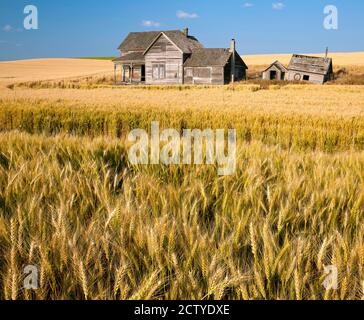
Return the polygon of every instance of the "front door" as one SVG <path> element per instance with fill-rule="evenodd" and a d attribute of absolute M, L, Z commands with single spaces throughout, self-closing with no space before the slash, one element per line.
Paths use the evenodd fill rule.
<path fill-rule="evenodd" d="M 142 65 L 141 68 L 141 81 L 144 82 L 145 82 L 145 65 Z"/>

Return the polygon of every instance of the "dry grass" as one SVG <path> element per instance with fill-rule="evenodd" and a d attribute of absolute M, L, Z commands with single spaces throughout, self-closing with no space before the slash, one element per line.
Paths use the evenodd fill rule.
<path fill-rule="evenodd" d="M 362 299 L 364 295 L 364 87 L 348 85 L 317 86 L 313 85 L 269 85 L 263 91 L 260 84 L 244 84 L 222 87 L 93 87 L 89 84 L 100 76 L 94 76 L 89 79 L 46 82 L 63 84 L 37 89 L 26 86 L 0 89 L 0 299 L 352 299 Z M 234 176 L 218 177 L 214 166 L 132 166 L 127 159 L 128 143 L 124 138 L 132 128 L 148 128 L 153 120 L 159 120 L 162 127 L 185 128 L 236 128 L 238 135 L 238 167 Z M 27 263 L 39 266 L 40 288 L 35 291 L 25 291 L 22 286 L 23 268 Z M 339 272 L 339 290 L 324 291 L 324 265 L 337 265 Z M 74 81 L 89 90 L 72 89 L 67 85 Z"/>

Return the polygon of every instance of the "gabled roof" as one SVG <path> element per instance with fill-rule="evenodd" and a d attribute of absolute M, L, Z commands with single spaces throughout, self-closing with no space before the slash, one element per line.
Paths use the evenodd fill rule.
<path fill-rule="evenodd" d="M 186 36 L 182 31 L 178 30 L 171 30 L 169 31 L 162 31 L 140 32 L 133 32 L 129 33 L 125 40 L 121 43 L 118 49 L 124 52 L 131 51 L 140 51 L 144 52 L 161 36 L 159 35 L 165 34 L 181 51 L 185 53 L 189 53 L 195 48 L 203 48 L 202 44 L 198 42 L 196 38 L 192 36 Z"/>
<path fill-rule="evenodd" d="M 203 48 L 194 50 L 189 58 L 188 57 L 183 66 L 188 67 L 197 67 L 220 66 L 225 66 L 228 62 L 232 54 L 229 49 L 219 48 Z M 236 58 L 246 69 L 247 67 L 241 58 L 236 52 Z"/>
<path fill-rule="evenodd" d="M 149 50 L 159 38 L 163 35 L 167 37 L 182 53 L 190 53 L 194 50 L 196 49 L 203 48 L 203 46 L 195 37 L 191 36 L 187 36 L 181 31 L 177 30 L 174 30 L 170 31 L 163 31 L 158 34 L 148 46 L 145 50 L 144 53 L 145 55 Z"/>
<path fill-rule="evenodd" d="M 288 67 L 289 70 L 300 71 L 319 74 L 324 75 L 330 72 L 330 70 L 332 67 L 332 59 L 330 58 L 315 57 L 311 56 L 300 55 L 294 54 L 292 58 Z"/>
<path fill-rule="evenodd" d="M 118 48 L 118 50 L 125 51 L 123 52 L 132 51 L 144 51 L 157 36 L 161 32 L 159 31 L 152 31 L 150 32 L 132 32 L 128 34 L 128 35 Z"/>
<path fill-rule="evenodd" d="M 135 63 L 144 63 L 145 59 L 143 53 L 141 52 L 132 52 L 130 53 L 125 55 L 117 58 L 112 61 L 114 62 L 118 62 Z"/>
<path fill-rule="evenodd" d="M 278 61 L 273 62 L 270 66 L 263 71 L 264 72 L 265 72 L 271 68 L 272 66 L 276 66 L 281 72 L 287 72 L 287 68 L 281 63 L 277 60 Z"/>

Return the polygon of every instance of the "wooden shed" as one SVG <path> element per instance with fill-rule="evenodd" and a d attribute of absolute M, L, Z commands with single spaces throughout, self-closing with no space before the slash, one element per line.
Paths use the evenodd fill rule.
<path fill-rule="evenodd" d="M 315 57 L 311 56 L 299 55 L 293 55 L 288 68 L 287 80 L 294 81 L 306 81 L 319 84 L 322 84 L 333 79 L 333 66 L 332 59 L 327 57 Z"/>
<path fill-rule="evenodd" d="M 263 71 L 262 75 L 262 79 L 265 80 L 285 80 L 286 76 L 288 70 L 287 69 L 283 64 L 278 61 L 273 62 L 268 68 Z"/>

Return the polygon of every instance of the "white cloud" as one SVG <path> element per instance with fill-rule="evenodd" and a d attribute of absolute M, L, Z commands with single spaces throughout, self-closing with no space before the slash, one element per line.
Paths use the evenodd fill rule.
<path fill-rule="evenodd" d="M 244 3 L 243 7 L 245 8 L 249 8 L 254 7 L 254 4 L 249 2 L 245 2 L 247 3 Z"/>
<path fill-rule="evenodd" d="M 179 9 L 176 14 L 179 19 L 195 19 L 199 17 L 196 13 L 190 13 L 180 10 Z"/>
<path fill-rule="evenodd" d="M 143 26 L 148 27 L 157 27 L 161 26 L 161 23 L 150 20 L 144 20 L 142 23 Z"/>
<path fill-rule="evenodd" d="M 281 2 L 276 2 L 278 3 L 273 3 L 272 6 L 273 9 L 276 10 L 281 10 L 285 8 L 285 4 Z"/>
<path fill-rule="evenodd" d="M 12 29 L 13 29 L 11 25 L 6 25 L 3 27 L 3 31 L 8 32 L 12 31 Z"/>

